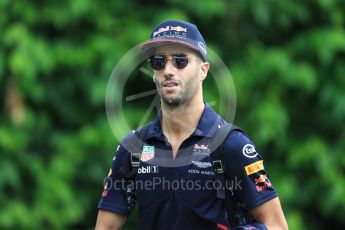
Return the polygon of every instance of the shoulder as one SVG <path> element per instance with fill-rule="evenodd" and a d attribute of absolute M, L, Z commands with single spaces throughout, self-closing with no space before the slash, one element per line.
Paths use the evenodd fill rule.
<path fill-rule="evenodd" d="M 235 130 L 229 134 L 224 143 L 223 151 L 224 157 L 226 161 L 232 168 L 234 167 L 245 166 L 261 160 L 263 159 L 259 151 L 253 142 L 246 133 L 239 131 Z"/>
<path fill-rule="evenodd" d="M 224 149 L 233 152 L 239 152 L 243 153 L 243 155 L 249 158 L 254 158 L 258 153 L 255 146 L 253 142 L 248 136 L 246 133 L 238 130 L 233 130 L 228 136 L 225 140 L 224 145 Z"/>
<path fill-rule="evenodd" d="M 121 147 L 125 149 L 130 153 L 136 153 L 141 151 L 142 147 L 149 136 L 153 125 L 152 126 L 152 122 L 151 122 L 147 124 L 134 130 L 132 130 L 129 132 L 127 134 L 122 140 L 120 144 L 120 149 Z"/>

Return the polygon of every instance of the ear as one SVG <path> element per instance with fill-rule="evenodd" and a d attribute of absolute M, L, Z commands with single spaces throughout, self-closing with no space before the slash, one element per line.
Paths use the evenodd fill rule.
<path fill-rule="evenodd" d="M 207 62 L 203 62 L 200 67 L 201 68 L 200 75 L 200 80 L 202 81 L 206 78 L 209 68 L 210 68 L 210 64 Z"/>

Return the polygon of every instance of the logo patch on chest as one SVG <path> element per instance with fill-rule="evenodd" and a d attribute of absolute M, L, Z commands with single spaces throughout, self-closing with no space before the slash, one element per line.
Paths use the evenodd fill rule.
<path fill-rule="evenodd" d="M 154 158 L 154 146 L 152 146 L 144 145 L 142 151 L 141 157 L 140 160 L 144 162 L 148 161 Z"/>
<path fill-rule="evenodd" d="M 192 161 L 193 164 L 200 168 L 207 168 L 212 166 L 211 162 L 207 162 L 197 161 Z"/>
<path fill-rule="evenodd" d="M 143 166 L 139 168 L 138 169 L 138 174 L 145 174 L 154 173 L 158 173 L 158 166 Z"/>
<path fill-rule="evenodd" d="M 209 155 L 210 153 L 210 148 L 209 150 L 208 145 L 201 144 L 199 145 L 200 144 L 195 144 L 193 148 L 193 154 L 196 155 Z"/>

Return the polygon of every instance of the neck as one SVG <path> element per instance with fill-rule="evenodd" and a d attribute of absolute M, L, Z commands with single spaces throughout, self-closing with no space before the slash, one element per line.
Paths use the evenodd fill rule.
<path fill-rule="evenodd" d="M 201 97 L 200 100 L 195 101 L 174 107 L 162 103 L 162 125 L 163 131 L 166 137 L 171 140 L 171 139 L 178 140 L 182 141 L 187 138 L 193 133 L 197 126 L 203 112 L 205 106 Z"/>

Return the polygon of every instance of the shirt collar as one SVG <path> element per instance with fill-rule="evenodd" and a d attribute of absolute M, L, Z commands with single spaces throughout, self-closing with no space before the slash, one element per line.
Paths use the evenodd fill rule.
<path fill-rule="evenodd" d="M 218 126 L 221 122 L 221 117 L 213 110 L 209 104 L 205 103 L 205 107 L 197 127 L 194 131 L 192 135 L 192 136 L 211 137 L 213 136 Z M 157 115 L 156 119 L 151 122 L 150 127 L 147 134 L 147 138 L 145 139 L 155 138 L 159 139 L 164 140 L 164 137 L 161 126 L 162 115 L 161 110 Z"/>
<path fill-rule="evenodd" d="M 200 119 L 197 127 L 193 133 L 192 135 L 197 136 L 208 137 L 212 137 L 214 134 L 218 126 L 221 122 L 221 118 L 212 108 L 209 104 L 205 103 L 205 107 L 202 115 Z"/>

